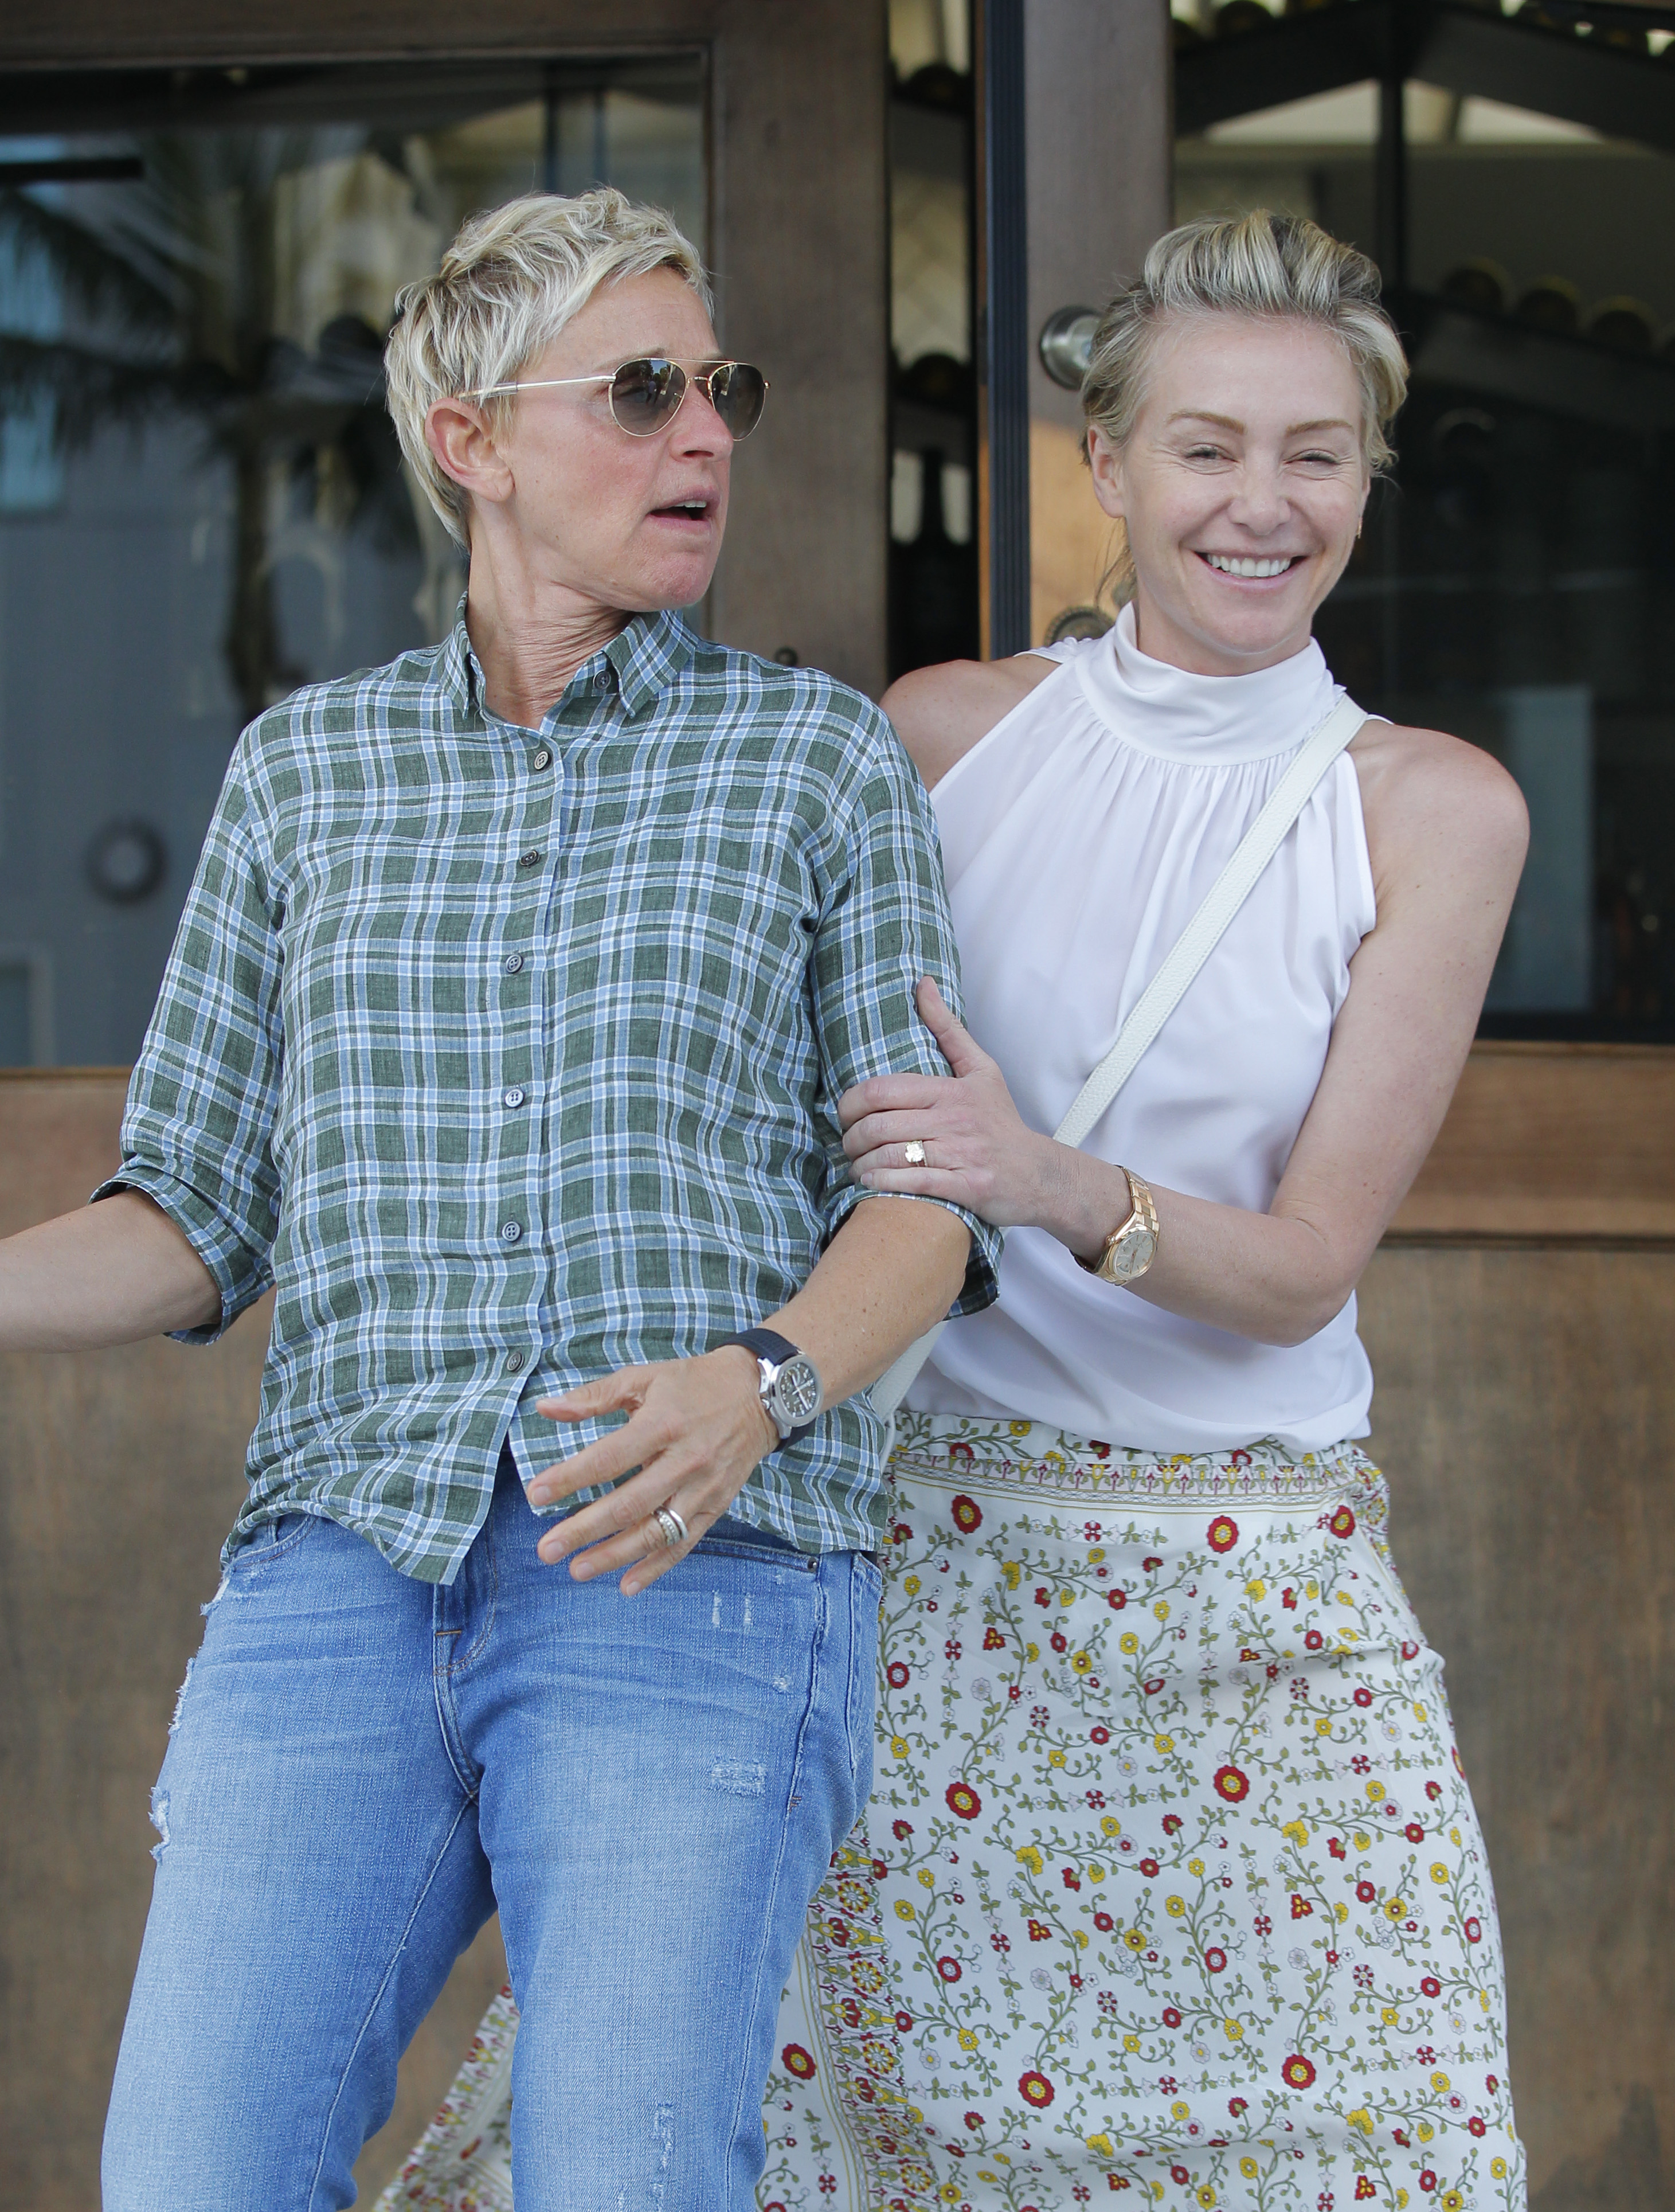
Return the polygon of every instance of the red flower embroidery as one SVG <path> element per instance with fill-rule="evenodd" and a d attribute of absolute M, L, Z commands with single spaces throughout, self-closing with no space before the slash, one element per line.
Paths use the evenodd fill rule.
<path fill-rule="evenodd" d="M 1186 2185 L 1190 2179 L 1189 2171 L 1180 2165 L 1173 2165 L 1170 2169 L 1171 2179 L 1179 2185 Z"/>
<path fill-rule="evenodd" d="M 794 2043 L 786 2045 L 782 2051 L 782 2061 L 788 2071 L 798 2079 L 805 2081 L 814 2078 L 816 2071 L 816 2063 L 809 2052 L 801 2045 Z"/>
<path fill-rule="evenodd" d="M 993 1626 L 990 1626 L 986 1629 L 983 1647 L 985 1650 L 992 1650 L 1004 1649 L 1005 1645 L 1004 1637 Z"/>
<path fill-rule="evenodd" d="M 968 2130 L 975 2131 L 981 2129 L 985 2124 L 983 2116 L 974 2110 L 967 2112 L 963 2117 L 964 2124 Z"/>
<path fill-rule="evenodd" d="M 1346 1849 L 1342 1838 L 1336 1837 L 1332 1837 L 1328 1839 L 1328 1848 L 1330 1855 L 1338 1859 L 1342 1860 L 1346 1856 Z"/>
<path fill-rule="evenodd" d="M 1224 1801 L 1233 1803 L 1243 1802 L 1249 1794 L 1250 1783 L 1244 1771 L 1231 1765 L 1226 1765 L 1216 1771 L 1212 1785 L 1217 1792 Z"/>
<path fill-rule="evenodd" d="M 1320 1632 L 1314 1629 L 1305 1634 L 1305 1648 L 1310 1651 L 1317 1651 L 1323 1648 L 1324 1638 Z"/>
<path fill-rule="evenodd" d="M 1284 2060 L 1280 2069 L 1284 2081 L 1292 2088 L 1301 2091 L 1311 2087 L 1316 2079 L 1316 2067 L 1303 2055 L 1293 2053 Z"/>
<path fill-rule="evenodd" d="M 1464 1922 L 1464 1932 L 1469 1943 L 1475 1944 L 1480 1942 L 1482 1935 L 1481 1923 L 1476 1917 L 1470 1917 Z"/>
<path fill-rule="evenodd" d="M 1481 2137 L 1486 2133 L 1485 2123 L 1479 2116 L 1472 2115 L 1466 2123 L 1468 2130 L 1473 2136 Z"/>
<path fill-rule="evenodd" d="M 1243 2115 L 1248 2108 L 1247 2100 L 1241 2097 L 1236 2096 L 1229 2100 L 1229 2109 L 1230 2116 L 1236 2118 Z"/>
<path fill-rule="evenodd" d="M 899 1841 L 904 1840 L 913 1832 L 912 1823 L 901 1819 L 898 1819 L 892 1823 L 892 1832 L 895 1838 Z"/>
<path fill-rule="evenodd" d="M 1163 1678 L 1152 1678 L 1145 1680 L 1143 1685 L 1144 1693 L 1149 1696 L 1158 1694 L 1164 1686 Z"/>
<path fill-rule="evenodd" d="M 1434 2170 L 1425 2169 L 1420 2173 L 1418 2185 L 1421 2191 L 1428 2194 L 1435 2191 L 1437 2186 L 1437 2177 Z"/>
<path fill-rule="evenodd" d="M 962 1533 L 969 1534 L 980 1527 L 983 1516 L 980 1510 L 973 1499 L 964 1494 L 956 1495 L 952 1501 L 950 1510 L 952 1518 Z"/>
<path fill-rule="evenodd" d="M 1358 1901 L 1366 1904 L 1373 1902 L 1376 1895 L 1376 1891 L 1374 1884 L 1369 1881 L 1362 1880 L 1357 1883 L 1356 1893 Z"/>
<path fill-rule="evenodd" d="M 1120 1611 L 1125 1608 L 1127 1602 L 1127 1596 L 1126 1591 L 1120 1589 L 1114 1589 L 1108 1593 L 1108 1606 L 1114 1611 Z"/>
<path fill-rule="evenodd" d="M 891 1686 L 897 1689 L 906 1686 L 910 1678 L 909 1669 L 904 1662 L 898 1661 L 889 1663 L 886 1671 L 887 1680 Z"/>
<path fill-rule="evenodd" d="M 1293 1893 L 1290 1896 L 1290 1916 L 1294 1920 L 1312 1916 L 1314 1908 L 1312 1904 L 1298 1893 Z"/>
<path fill-rule="evenodd" d="M 1071 1868 L 1065 1868 L 1062 1872 L 1063 1886 L 1071 1890 L 1079 1891 L 1082 1885 L 1080 1878 Z"/>
<path fill-rule="evenodd" d="M 1160 1871 L 1159 1863 L 1154 1858 L 1145 1857 L 1139 1862 L 1139 1870 L 1149 1878 L 1156 1877 Z"/>
<path fill-rule="evenodd" d="M 1036 2109 L 1044 2109 L 1053 2102 L 1055 2093 L 1051 2082 L 1041 2073 L 1031 2069 L 1020 2077 L 1018 2086 L 1020 2093 L 1027 2102 Z"/>
<path fill-rule="evenodd" d="M 1376 2189 L 1368 2176 L 1363 2173 L 1357 2177 L 1356 2187 L 1356 2201 L 1361 2202 L 1375 2198 L 1376 2195 Z"/>
<path fill-rule="evenodd" d="M 1236 1523 L 1227 1515 L 1219 1515 L 1209 1524 L 1208 1541 L 1211 1549 L 1218 1553 L 1224 1553 L 1237 1542 L 1239 1532 Z"/>
<path fill-rule="evenodd" d="M 1026 1922 L 1029 1940 L 1033 1942 L 1049 1940 L 1052 1930 L 1037 1919 L 1031 1917 Z"/>
<path fill-rule="evenodd" d="M 1055 1653 L 1063 1653 L 1067 1648 L 1067 1640 L 1061 1632 L 1054 1631 L 1050 1638 L 1050 1645 Z"/>
<path fill-rule="evenodd" d="M 1108 1913 L 1101 1911 L 1095 1912 L 1094 1918 L 1095 1926 L 1101 1933 L 1109 1932 L 1114 1925 L 1113 1917 Z"/>
<path fill-rule="evenodd" d="M 1225 1970 L 1228 1962 L 1226 1953 L 1218 1947 L 1212 1947 L 1205 1950 L 1205 1961 L 1207 1970 L 1212 1973 L 1218 1973 Z"/>
<path fill-rule="evenodd" d="M 951 1458 L 959 1458 L 969 1462 L 974 1458 L 974 1448 L 968 1443 L 960 1441 L 950 1443 L 949 1447 L 949 1454 Z"/>
<path fill-rule="evenodd" d="M 1164 2025 L 1172 2029 L 1178 2028 L 1181 2024 L 1181 2015 L 1178 2009 L 1169 2006 L 1163 2010 L 1162 2017 Z"/>
<path fill-rule="evenodd" d="M 944 1954 L 936 1960 L 936 1970 L 940 1978 L 950 1984 L 956 1983 L 962 1978 L 962 1969 L 959 1961 L 951 1956 Z"/>
<path fill-rule="evenodd" d="M 896 2027 L 900 2033 L 906 2033 L 910 2031 L 913 2024 L 913 2015 L 905 2010 L 898 2010 L 894 2016 Z"/>
<path fill-rule="evenodd" d="M 981 1810 L 981 1800 L 978 1793 L 964 1782 L 959 1781 L 950 1784 L 944 1794 L 945 1802 L 956 1816 L 966 1820 L 974 1820 Z"/>
<path fill-rule="evenodd" d="M 1441 1985 L 1438 1978 L 1429 1975 L 1422 1978 L 1420 1986 L 1423 1993 L 1430 1999 L 1441 1996 Z"/>
<path fill-rule="evenodd" d="M 1109 1741 L 1109 1729 L 1101 1725 L 1095 1725 L 1089 1731 L 1090 1741 L 1096 1744 L 1104 1744 Z"/>
<path fill-rule="evenodd" d="M 1162 1557 L 1154 1555 L 1144 1558 L 1142 1563 L 1144 1571 L 1151 1571 L 1162 1566 L 1163 1563 Z"/>
<path fill-rule="evenodd" d="M 1353 1692 L 1353 1702 L 1359 1707 L 1365 1708 L 1369 1707 L 1373 1701 L 1372 1691 L 1365 1686 L 1359 1686 Z"/>
<path fill-rule="evenodd" d="M 1348 1504 L 1340 1506 L 1333 1514 L 1327 1524 L 1331 1534 L 1341 1540 L 1346 1539 L 1354 1533 L 1356 1525 L 1355 1515 Z"/>
<path fill-rule="evenodd" d="M 1165 1834 L 1173 1835 L 1180 1832 L 1183 1825 L 1180 1816 L 1171 1814 L 1164 1816 L 1162 1824 Z"/>

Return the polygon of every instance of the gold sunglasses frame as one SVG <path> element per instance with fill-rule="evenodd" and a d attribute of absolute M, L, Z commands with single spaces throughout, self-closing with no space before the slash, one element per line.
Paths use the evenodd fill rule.
<path fill-rule="evenodd" d="M 748 368 L 761 379 L 763 411 L 771 386 L 756 365 L 731 359 L 712 363 L 707 368 L 688 369 L 684 364 L 666 356 L 633 356 L 611 371 L 579 377 L 512 381 L 455 395 L 457 400 L 477 404 L 486 399 L 526 391 L 603 384 L 612 386 L 623 370 L 643 362 L 650 367 L 663 360 L 680 371 L 684 380 L 679 396 L 665 417 L 650 430 L 631 430 L 616 414 L 613 398 L 609 401 L 613 422 L 624 434 L 640 439 L 659 435 L 672 423 L 690 389 L 701 388 L 707 403 L 721 419 L 711 391 L 711 380 L 725 370 Z M 744 433 L 728 432 L 736 444 L 750 436 L 761 421 L 761 414 Z"/>

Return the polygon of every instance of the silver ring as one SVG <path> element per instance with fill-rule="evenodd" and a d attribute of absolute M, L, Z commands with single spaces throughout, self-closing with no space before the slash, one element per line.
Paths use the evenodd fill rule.
<path fill-rule="evenodd" d="M 917 1139 L 906 1143 L 903 1156 L 905 1164 L 915 1167 L 925 1165 L 925 1153 L 924 1143 Z"/>
<path fill-rule="evenodd" d="M 665 1548 L 674 1549 L 687 1541 L 689 1534 L 687 1524 L 677 1510 L 670 1506 L 663 1506 L 657 1509 L 653 1516 L 662 1534 Z"/>

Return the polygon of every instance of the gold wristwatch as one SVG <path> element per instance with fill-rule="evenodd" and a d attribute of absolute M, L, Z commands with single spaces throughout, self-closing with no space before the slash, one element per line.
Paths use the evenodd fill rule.
<path fill-rule="evenodd" d="M 1129 1285 L 1145 1274 L 1155 1261 L 1160 1237 L 1159 1221 L 1150 1188 L 1131 1170 L 1123 1169 L 1131 1195 L 1131 1210 L 1127 1218 L 1108 1237 L 1097 1260 L 1090 1261 L 1077 1256 L 1077 1264 L 1086 1271 L 1114 1285 Z"/>

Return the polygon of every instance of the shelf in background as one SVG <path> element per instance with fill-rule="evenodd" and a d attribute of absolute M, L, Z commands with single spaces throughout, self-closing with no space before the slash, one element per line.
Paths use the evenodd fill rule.
<path fill-rule="evenodd" d="M 1185 50 L 1175 57 L 1175 126 L 1179 136 L 1195 135 L 1218 123 L 1393 73 L 1455 92 L 1530 109 L 1666 151 L 1675 151 L 1675 64 L 1443 0 L 1334 0 L 1336 3 Z"/>

